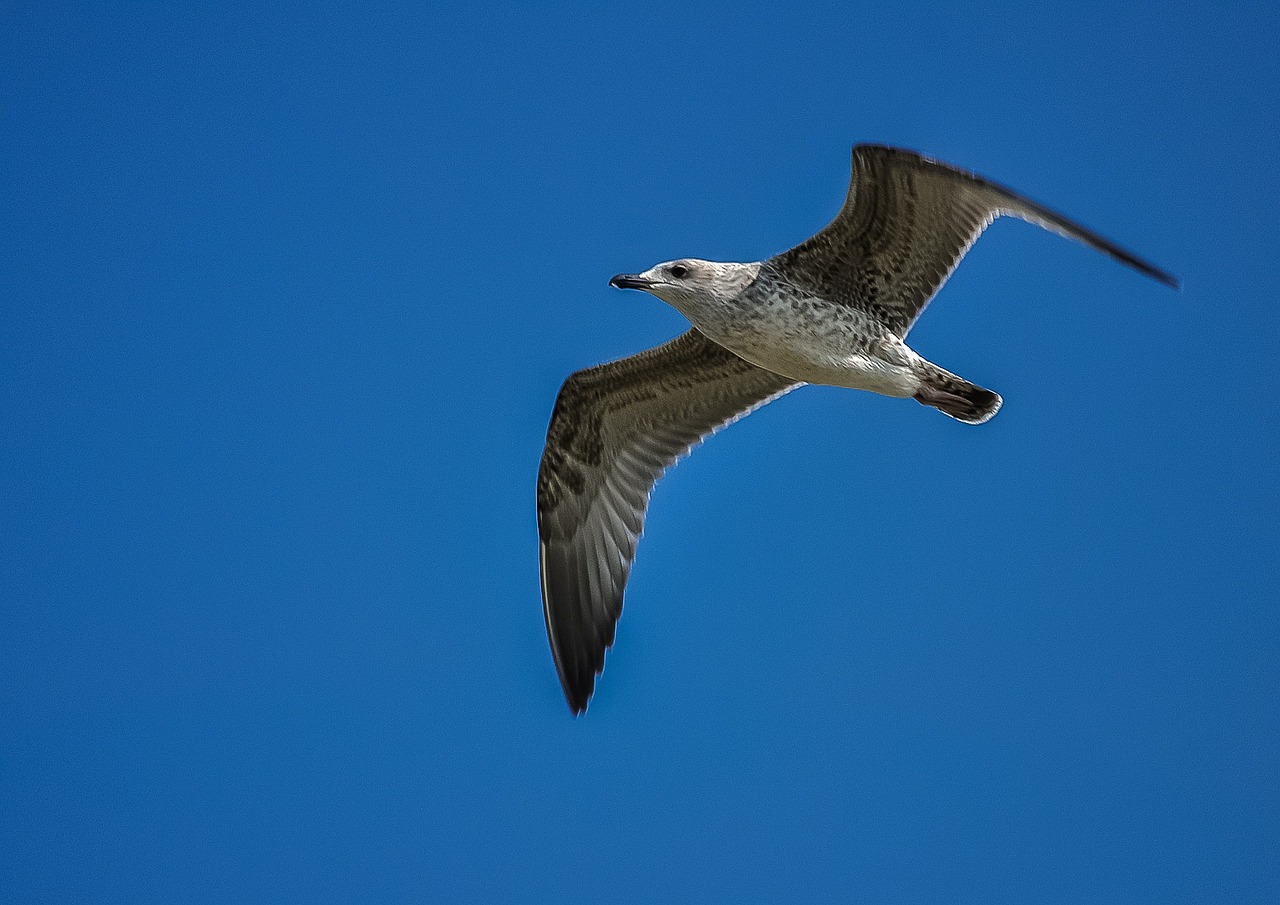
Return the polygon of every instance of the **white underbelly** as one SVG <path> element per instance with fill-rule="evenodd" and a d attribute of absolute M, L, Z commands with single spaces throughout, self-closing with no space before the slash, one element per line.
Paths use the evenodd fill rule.
<path fill-rule="evenodd" d="M 911 397 L 919 390 L 920 381 L 912 369 L 903 365 L 890 363 L 865 354 L 856 354 L 828 357 L 798 356 L 787 350 L 755 349 L 729 349 L 759 367 L 808 383 L 864 390 L 894 397 Z"/>
<path fill-rule="evenodd" d="M 894 397 L 910 397 L 918 391 L 920 384 L 917 374 L 911 366 L 915 354 L 894 338 L 887 350 L 882 342 L 875 342 L 854 316 L 835 319 L 757 317 L 737 318 L 726 324 L 697 325 L 709 336 L 739 356 L 762 368 L 808 383 L 866 390 Z"/>

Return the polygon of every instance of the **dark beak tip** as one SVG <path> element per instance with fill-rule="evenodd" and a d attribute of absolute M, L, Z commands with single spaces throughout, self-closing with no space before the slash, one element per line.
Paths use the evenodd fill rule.
<path fill-rule="evenodd" d="M 610 279 L 609 284 L 612 287 L 622 289 L 641 289 L 645 288 L 645 282 L 636 274 L 621 273 L 616 275 Z"/>

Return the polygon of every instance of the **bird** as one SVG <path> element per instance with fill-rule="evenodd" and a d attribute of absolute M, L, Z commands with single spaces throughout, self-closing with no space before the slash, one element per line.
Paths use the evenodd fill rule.
<path fill-rule="evenodd" d="M 986 227 L 1002 215 L 1017 218 L 1080 242 L 1176 290 L 1179 279 L 1072 220 L 994 181 L 910 150 L 875 144 L 854 145 L 850 186 L 840 211 L 826 227 L 795 247 L 759 262 L 727 263 L 688 258 L 660 263 L 641 273 L 620 273 L 609 280 L 612 287 L 645 291 L 678 310 L 692 325 L 688 331 L 664 344 L 620 360 L 574 372 L 562 384 L 551 415 L 536 487 L 542 600 L 548 641 L 566 701 L 575 717 L 585 711 L 612 644 L 652 487 L 664 471 L 709 435 L 805 384 L 831 385 L 916 400 L 966 424 L 983 424 L 999 411 L 1003 398 L 924 359 L 904 342 L 912 326 Z"/>

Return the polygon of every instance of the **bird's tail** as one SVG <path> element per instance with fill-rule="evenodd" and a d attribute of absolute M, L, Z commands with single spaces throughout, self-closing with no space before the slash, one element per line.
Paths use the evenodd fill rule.
<path fill-rule="evenodd" d="M 922 404 L 934 407 L 951 417 L 969 424 L 981 424 L 993 417 L 1002 406 L 1002 399 L 998 394 L 967 381 L 930 363 L 922 379 L 921 386 L 914 398 Z"/>

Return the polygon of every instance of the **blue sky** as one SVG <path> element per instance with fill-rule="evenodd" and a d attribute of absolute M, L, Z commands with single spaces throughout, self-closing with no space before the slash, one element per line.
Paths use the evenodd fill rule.
<path fill-rule="evenodd" d="M 1278 523 L 1275 257 L 1280 238 L 1275 150 L 1280 16 L 1273 5 L 701 5 L 463 9 L 414 4 L 9 4 L 0 16 L 0 475 L 0 880 L 13 902 L 539 901 L 1273 902 L 1280 898 Z M 911 146 L 1000 180 L 1118 240 L 1185 279 L 1178 295 L 1084 248 L 1011 220 L 989 229 L 911 335 L 915 349 L 1006 398 L 998 418 L 972 429 L 908 401 L 809 387 L 716 436 L 658 484 L 614 650 L 587 716 L 570 719 L 547 648 L 538 593 L 534 477 L 557 386 L 573 370 L 656 345 L 686 325 L 656 299 L 608 289 L 608 277 L 677 256 L 750 261 L 792 246 L 828 221 L 842 200 L 855 140 Z"/>

